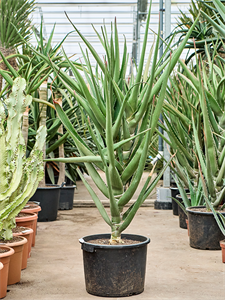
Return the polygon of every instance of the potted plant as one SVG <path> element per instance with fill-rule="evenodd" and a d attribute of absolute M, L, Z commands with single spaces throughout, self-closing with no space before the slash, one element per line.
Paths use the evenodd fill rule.
<path fill-rule="evenodd" d="M 0 299 L 4 298 L 6 296 L 7 292 L 8 275 L 9 271 L 9 267 L 10 257 L 15 253 L 14 249 L 4 245 L 0 245 L 0 265 L 1 263 L 0 272 L 1 283 L 0 288 Z"/>
<path fill-rule="evenodd" d="M 223 84 L 224 64 L 224 60 L 215 52 L 212 59 L 206 49 L 207 59 L 207 63 L 200 59 L 195 71 L 190 69 L 180 60 L 183 72 L 178 73 L 178 77 L 185 81 L 186 85 L 184 85 L 189 92 L 187 94 L 185 89 L 179 91 L 182 101 L 190 104 L 189 109 L 182 111 L 182 116 L 177 123 L 181 123 L 183 128 L 188 126 L 188 134 L 183 132 L 175 138 L 175 127 L 170 126 L 169 130 L 173 139 L 172 147 L 177 151 L 178 156 L 175 162 L 177 173 L 183 181 L 187 179 L 187 174 L 193 182 L 195 187 L 201 180 L 202 192 L 204 199 L 205 207 L 189 207 L 185 204 L 189 222 L 190 245 L 195 248 L 206 249 L 220 249 L 219 241 L 224 237 L 218 228 L 214 217 L 208 204 L 209 201 L 214 208 L 224 214 L 225 212 L 221 206 L 225 193 L 225 188 L 223 179 L 224 175 L 224 156 L 225 152 L 224 133 L 224 88 Z M 192 150 L 190 151 L 188 160 L 183 154 L 187 147 L 187 143 L 192 144 Z M 166 118 L 170 118 L 172 115 L 165 111 Z M 181 171 L 186 168 L 187 173 Z M 186 117 L 187 121 L 183 121 Z"/>
<path fill-rule="evenodd" d="M 0 102 L 0 132 L 1 152 L 0 171 L 1 175 L 0 186 L 0 242 L 11 246 L 14 246 L 12 228 L 16 227 L 15 218 L 36 190 L 38 183 L 43 178 L 43 165 L 42 150 L 46 135 L 46 128 L 42 127 L 37 131 L 36 142 L 33 149 L 26 159 L 26 149 L 22 132 L 22 119 L 23 113 L 32 100 L 32 97 L 24 94 L 26 83 L 24 79 L 19 77 L 14 80 L 11 93 L 8 98 Z M 17 267 L 11 263 L 17 258 L 22 258 L 22 246 L 20 251 L 15 247 L 15 253 L 11 258 L 11 262 L 9 268 L 9 276 L 8 285 L 19 281 L 21 272 L 21 259 Z M 25 243 L 26 239 L 21 237 L 19 243 L 21 245 Z"/>
<path fill-rule="evenodd" d="M 163 104 L 167 86 L 167 80 L 175 65 L 183 49 L 193 27 L 179 48 L 161 66 L 157 59 L 159 40 L 159 34 L 157 37 L 151 70 L 147 66 L 144 71 L 144 63 L 150 17 L 151 4 L 150 6 L 141 56 L 137 71 L 136 79 L 132 73 L 128 82 L 126 78 L 127 57 L 126 40 L 124 44 L 124 49 L 121 65 L 120 60 L 119 42 L 116 24 L 112 28 L 112 33 L 108 41 L 105 27 L 102 28 L 102 37 L 98 34 L 106 53 L 106 57 L 102 60 L 92 46 L 73 24 L 74 28 L 86 45 L 96 61 L 96 73 L 94 73 L 89 58 L 89 52 L 83 53 L 85 64 L 81 74 L 77 68 L 67 59 L 75 79 L 69 78 L 66 73 L 50 62 L 68 91 L 75 96 L 83 112 L 83 117 L 88 125 L 88 130 L 98 150 L 97 154 L 93 153 L 76 131 L 63 110 L 60 101 L 54 101 L 57 113 L 67 131 L 73 139 L 80 153 L 80 157 L 74 158 L 64 158 L 54 159 L 54 161 L 69 162 L 84 162 L 89 174 L 100 191 L 109 199 L 110 207 L 110 217 L 107 213 L 100 200 L 79 170 L 77 170 L 82 180 L 92 197 L 101 215 L 111 230 L 111 234 L 101 234 L 87 236 L 80 239 L 82 245 L 86 283 L 86 288 L 89 293 L 101 296 L 126 296 L 141 293 L 144 288 L 144 283 L 147 245 L 150 240 L 146 237 L 122 233 L 129 225 L 141 205 L 155 187 L 163 172 L 170 162 L 167 162 L 156 178 L 150 183 L 154 167 L 136 201 L 128 209 L 124 209 L 132 198 L 140 182 L 144 169 L 148 153 Z M 102 170 L 106 176 L 106 183 L 99 174 L 98 169 Z M 85 77 L 89 86 L 85 83 Z"/>

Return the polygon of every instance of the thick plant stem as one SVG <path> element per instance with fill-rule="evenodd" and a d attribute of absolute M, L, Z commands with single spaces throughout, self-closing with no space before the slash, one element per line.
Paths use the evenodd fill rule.
<path fill-rule="evenodd" d="M 60 185 L 65 181 L 65 163 L 61 162 L 59 162 L 59 175 L 57 184 Z M 59 157 L 64 157 L 64 146 L 63 144 L 59 146 Z M 59 129 L 58 130 L 59 133 L 63 135 L 63 125 L 60 125 Z"/>
<path fill-rule="evenodd" d="M 57 184 L 60 185 L 65 181 L 65 163 L 61 162 L 59 162 L 59 175 Z M 59 156 L 60 158 L 64 157 L 64 144 L 61 144 L 59 147 Z M 56 93 L 55 97 L 60 104 L 62 102 L 61 93 L 57 92 L 59 93 Z M 59 135 L 60 134 L 58 139 L 60 139 L 63 134 L 63 125 L 61 124 L 58 130 Z"/>
<path fill-rule="evenodd" d="M 123 243 L 121 237 L 121 231 L 119 230 L 120 228 L 121 223 L 115 223 L 117 224 L 113 224 L 111 228 L 112 229 L 111 236 L 109 243 L 112 245 L 118 244 L 122 244 Z"/>
<path fill-rule="evenodd" d="M 39 106 L 40 116 L 39 127 L 42 125 L 46 126 L 46 117 L 47 107 L 45 104 L 41 104 L 40 102 Z M 47 81 L 44 81 L 41 85 L 39 89 L 39 96 L 41 100 L 43 100 L 47 101 L 47 91 L 48 93 L 47 86 Z M 41 181 L 40 180 L 39 187 L 44 187 L 45 185 L 45 175 Z M 43 159 L 47 158 L 46 157 L 46 144 L 44 144 L 43 149 Z M 44 164 L 44 170 L 45 168 L 45 162 Z"/>

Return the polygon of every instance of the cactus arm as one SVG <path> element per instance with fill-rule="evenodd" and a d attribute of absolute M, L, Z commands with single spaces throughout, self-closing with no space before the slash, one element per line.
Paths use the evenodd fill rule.
<path fill-rule="evenodd" d="M 11 173 L 12 171 L 13 175 L 10 181 L 11 181 L 11 183 L 8 188 L 8 189 L 1 193 L 0 196 L 0 201 L 10 197 L 15 191 L 18 187 L 20 183 L 22 177 L 23 171 L 23 165 L 25 153 L 25 149 L 23 145 L 19 145 L 18 148 L 18 153 L 15 159 L 12 163 L 13 167 L 11 169 Z"/>
<path fill-rule="evenodd" d="M 29 96 L 29 95 L 25 97 L 24 92 L 26 85 L 26 81 L 19 77 L 15 79 L 12 89 L 12 92 L 9 97 L 5 102 L 7 106 L 8 110 L 7 129 L 6 141 L 12 151 L 15 151 L 17 145 L 18 137 L 21 143 L 23 141 L 22 133 L 18 124 L 21 124 L 22 116 L 26 109 L 27 104 L 31 102 L 33 97 Z"/>
<path fill-rule="evenodd" d="M 0 160 L 0 194 L 7 190 L 8 186 L 7 173 L 7 158 L 6 143 L 4 133 L 4 127 L 3 122 L 4 124 L 5 115 L 4 108 L 2 102 L 0 102 L 0 147 L 1 151 Z"/>

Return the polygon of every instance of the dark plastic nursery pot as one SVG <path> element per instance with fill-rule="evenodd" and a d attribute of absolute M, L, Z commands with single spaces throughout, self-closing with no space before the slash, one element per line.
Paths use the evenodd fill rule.
<path fill-rule="evenodd" d="M 101 234 L 97 235 L 86 236 L 80 239 L 81 247 L 83 251 L 83 258 L 86 289 L 88 293 L 99 296 L 108 297 L 121 297 L 134 295 L 142 293 L 144 289 L 145 274 L 146 268 L 146 263 L 147 245 L 150 241 L 150 239 L 144 236 L 129 234 L 122 234 L 122 238 L 134 240 L 140 242 L 129 245 L 103 245 L 90 243 L 87 241 L 98 239 L 110 239 L 110 234 Z"/>
<path fill-rule="evenodd" d="M 46 187 L 38 187 L 35 193 L 30 200 L 31 201 L 36 201 L 40 203 L 41 209 L 41 210 L 38 215 L 38 222 L 56 221 L 59 206 L 60 192 L 60 186 L 58 185 L 46 185 Z"/>
<path fill-rule="evenodd" d="M 189 236 L 190 246 L 194 248 L 205 250 L 220 250 L 220 241 L 224 239 L 225 237 L 222 233 L 219 228 L 212 212 L 207 212 L 199 211 L 195 210 L 199 208 L 204 208 L 204 206 L 200 206 L 196 207 L 190 207 L 186 209 L 188 213 L 189 232 Z M 224 215 L 225 217 L 225 213 L 221 213 Z"/>
<path fill-rule="evenodd" d="M 61 187 L 60 195 L 59 206 L 59 210 L 72 210 L 73 208 L 73 203 L 75 187 L 77 186 L 73 185 L 71 186 L 65 186 Z"/>
<path fill-rule="evenodd" d="M 178 217 L 178 205 L 173 198 L 177 198 L 176 197 L 179 193 L 179 189 L 176 187 L 172 187 L 171 185 L 170 189 L 171 191 L 172 203 L 172 207 L 173 215 L 177 215 Z"/>
<path fill-rule="evenodd" d="M 179 227 L 183 229 L 187 229 L 187 225 L 186 221 L 188 218 L 184 211 L 183 210 L 180 206 L 178 206 L 178 210 L 179 222 Z M 180 194 L 176 196 L 180 203 L 183 203 L 182 197 Z"/>

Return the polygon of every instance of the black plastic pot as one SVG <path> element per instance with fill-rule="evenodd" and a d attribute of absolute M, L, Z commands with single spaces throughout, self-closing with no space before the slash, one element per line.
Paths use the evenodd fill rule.
<path fill-rule="evenodd" d="M 184 211 L 178 206 L 179 223 L 179 227 L 183 229 L 187 229 L 187 225 L 186 221 L 188 218 Z"/>
<path fill-rule="evenodd" d="M 177 195 L 180 193 L 178 187 L 172 186 L 170 188 L 171 192 L 171 196 L 172 198 L 176 198 L 177 200 Z M 177 215 L 178 216 L 179 214 L 178 209 L 179 205 L 177 204 L 175 200 L 172 199 L 172 205 L 173 215 Z M 189 189 L 185 188 L 185 191 L 186 193 L 189 192 Z"/>
<path fill-rule="evenodd" d="M 144 236 L 128 234 L 122 234 L 122 238 L 124 237 L 128 239 L 139 241 L 140 243 L 129 245 L 102 245 L 89 243 L 88 241 L 101 238 L 110 239 L 110 234 L 100 234 L 98 235 L 92 235 L 84 237 L 79 240 L 83 251 L 83 258 L 86 289 L 88 293 L 99 296 L 108 297 L 118 297 L 129 296 L 142 293 L 144 289 L 145 274 L 146 268 L 146 263 L 147 245 L 150 241 L 150 239 Z"/>
<path fill-rule="evenodd" d="M 74 185 L 72 186 L 65 186 L 61 187 L 60 195 L 59 206 L 59 210 L 72 210 L 73 208 L 74 191 L 76 186 Z"/>
<path fill-rule="evenodd" d="M 220 241 L 224 239 L 225 237 L 222 233 L 219 228 L 212 212 L 204 212 L 194 210 L 197 208 L 203 208 L 203 205 L 198 207 L 190 207 L 186 209 L 188 213 L 189 232 L 189 236 L 190 246 L 194 248 L 205 250 L 220 250 Z M 225 216 L 225 213 L 222 214 Z"/>
<path fill-rule="evenodd" d="M 176 187 L 170 187 L 172 200 L 172 207 L 173 215 L 177 215 L 178 217 L 178 205 L 173 198 L 177 198 L 176 197 L 179 193 L 179 189 Z"/>
<path fill-rule="evenodd" d="M 38 215 L 38 222 L 56 221 L 59 206 L 60 190 L 60 186 L 56 185 L 48 185 L 48 186 L 41 188 L 43 187 L 37 188 L 37 189 L 35 193 L 30 200 L 31 201 L 36 201 L 40 202 L 41 210 Z"/>
<path fill-rule="evenodd" d="M 183 229 L 187 229 L 187 225 L 186 221 L 188 218 L 187 216 L 181 207 L 178 204 L 178 209 L 179 223 L 179 227 Z M 183 204 L 182 198 L 181 195 L 177 195 L 176 197 L 179 201 L 179 202 Z"/>

